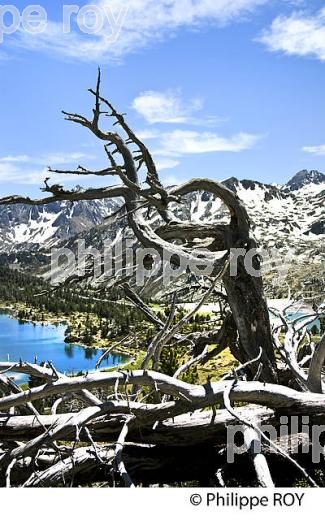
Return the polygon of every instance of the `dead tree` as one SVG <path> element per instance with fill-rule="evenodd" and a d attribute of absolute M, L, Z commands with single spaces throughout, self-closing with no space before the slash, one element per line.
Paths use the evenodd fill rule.
<path fill-rule="evenodd" d="M 121 197 L 125 202 L 122 208 L 125 212 L 128 223 L 136 238 L 143 247 L 156 251 L 161 259 L 167 252 L 175 263 L 182 261 L 197 266 L 205 262 L 213 266 L 212 277 L 222 270 L 232 250 L 240 248 L 244 251 L 237 263 L 237 274 L 231 276 L 229 266 L 223 271 L 223 279 L 232 313 L 238 332 L 239 341 L 238 356 L 242 363 L 256 357 L 261 346 L 263 367 L 261 377 L 268 382 L 277 382 L 276 366 L 270 328 L 269 318 L 261 278 L 248 273 L 243 263 L 243 255 L 253 249 L 256 245 L 250 235 L 250 227 L 248 215 L 242 203 L 234 193 L 218 182 L 207 179 L 195 179 L 168 190 L 161 184 L 155 164 L 148 149 L 129 127 L 123 115 L 118 113 L 109 101 L 101 96 L 100 91 L 101 76 L 99 71 L 96 90 L 89 89 L 95 99 L 92 120 L 77 114 L 63 112 L 67 120 L 79 124 L 92 132 L 97 138 L 103 142 L 109 166 L 99 171 L 92 171 L 80 166 L 74 171 L 50 170 L 50 172 L 81 175 L 118 176 L 123 184 L 118 186 L 80 191 L 68 191 L 57 185 L 50 186 L 47 178 L 43 191 L 51 193 L 51 196 L 37 200 L 19 196 L 8 197 L 1 200 L 0 204 L 12 204 L 23 203 L 37 205 L 64 200 L 74 201 Z M 196 191 L 207 192 L 221 199 L 228 208 L 230 215 L 229 225 L 195 224 L 178 220 L 170 209 L 171 205 L 181 205 L 184 197 Z M 101 130 L 100 125 L 103 118 L 111 118 L 116 126 L 124 132 L 123 138 L 119 133 Z M 143 207 L 154 209 L 161 219 L 161 224 L 154 229 L 149 219 L 145 218 Z M 145 170 L 147 187 L 142 187 L 139 178 L 139 172 L 141 168 Z M 196 242 L 204 241 L 205 255 L 202 261 L 202 251 Z M 259 259 L 256 255 L 254 269 L 260 271 Z M 220 258 L 222 250 L 224 255 Z"/>
<path fill-rule="evenodd" d="M 56 201 L 94 200 L 118 197 L 125 201 L 116 216 L 125 218 L 139 245 L 162 256 L 167 252 L 172 263 L 177 267 L 185 260 L 190 265 L 210 264 L 210 276 L 200 276 L 195 281 L 199 298 L 193 309 L 176 321 L 177 295 L 184 289 L 175 284 L 169 315 L 164 322 L 134 289 L 130 277 L 118 280 L 129 300 L 141 310 L 157 331 L 148 347 L 141 369 L 133 371 L 96 372 L 78 377 L 68 377 L 57 372 L 51 363 L 43 367 L 26 363 L 0 363 L 1 387 L 3 395 L 0 399 L 0 480 L 3 485 L 36 486 L 84 485 L 92 482 L 127 486 L 195 480 L 202 485 L 224 485 L 236 478 L 238 485 L 288 485 L 283 468 L 290 465 L 291 485 L 296 477 L 303 478 L 312 486 L 318 485 L 316 469 L 307 455 L 302 457 L 291 445 L 287 450 L 281 444 L 284 438 L 269 440 L 262 430 L 265 425 L 279 427 L 281 415 L 298 417 L 309 416 L 311 425 L 323 425 L 325 420 L 325 402 L 322 371 L 325 355 L 324 337 L 315 345 L 308 332 L 308 325 L 313 316 L 302 322 L 290 322 L 284 312 L 279 314 L 280 324 L 272 332 L 261 277 L 247 272 L 243 258 L 246 253 L 253 253 L 256 245 L 250 234 L 250 225 L 246 210 L 236 195 L 219 183 L 208 179 L 195 179 L 167 190 L 161 183 L 151 153 L 108 100 L 100 95 L 100 70 L 96 90 L 89 90 L 96 100 L 92 118 L 64 112 L 66 119 L 87 128 L 103 143 L 109 167 L 94 172 L 81 166 L 74 171 L 51 171 L 81 175 L 118 176 L 122 184 L 98 189 L 66 190 L 61 186 L 50 186 L 47 179 L 43 191 L 50 193 L 46 198 L 35 200 L 21 196 L 5 197 L 0 203 L 40 205 Z M 205 191 L 221 199 L 230 211 L 230 222 L 226 225 L 187 222 L 176 217 L 172 209 L 184 204 L 184 198 L 196 191 Z M 205 363 L 228 346 L 241 365 L 215 383 L 211 374 L 204 385 L 186 383 L 180 378 L 192 365 Z M 222 322 L 203 333 L 185 333 L 186 326 L 194 315 L 212 297 L 219 297 L 225 305 Z M 189 356 L 171 377 L 158 371 L 163 349 L 187 344 Z M 247 454 L 236 458 L 236 466 L 227 463 L 227 426 L 242 425 Z M 10 371 L 25 373 L 41 380 L 39 386 L 23 391 L 4 376 Z M 296 433 L 292 441 L 306 453 L 312 438 L 305 431 Z M 52 415 L 45 415 L 34 406 L 44 398 L 53 400 Z M 110 118 L 122 134 L 100 129 L 102 118 Z M 236 274 L 231 273 L 232 251 L 238 247 L 241 251 Z M 72 398 L 78 402 L 79 412 L 67 413 L 63 406 Z M 79 281 L 92 277 L 90 272 L 73 274 L 66 282 Z M 259 273 L 261 261 L 254 254 L 254 270 Z M 138 179 L 144 169 L 146 176 L 146 187 Z M 225 293 L 216 285 L 222 281 Z M 262 446 L 262 451 L 257 449 L 257 439 Z M 233 403 L 245 403 L 237 409 Z"/>

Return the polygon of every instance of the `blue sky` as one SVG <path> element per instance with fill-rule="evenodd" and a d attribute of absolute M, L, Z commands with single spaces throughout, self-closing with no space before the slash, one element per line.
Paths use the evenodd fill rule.
<path fill-rule="evenodd" d="M 1 94 L 0 195 L 17 194 L 38 195 L 47 164 L 64 170 L 81 164 L 89 168 L 106 167 L 102 146 L 86 130 L 63 120 L 61 109 L 90 115 L 93 100 L 87 89 L 95 85 L 97 65 L 103 70 L 102 92 L 123 112 L 127 112 L 129 123 L 143 138 L 152 151 L 164 182 L 168 184 L 199 176 L 221 180 L 231 176 L 280 183 L 286 182 L 295 172 L 303 168 L 325 170 L 325 2 L 294 0 L 92 0 L 103 17 L 103 27 L 95 34 L 84 34 L 72 15 L 70 34 L 63 34 L 63 2 L 38 1 L 47 13 L 47 26 L 43 32 L 34 35 L 20 27 L 10 35 L 5 34 L 0 49 Z M 62 177 L 60 181 L 70 188 L 75 184 L 102 185 L 108 180 Z M 14 6 L 22 13 L 28 2 L 14 2 Z M 10 25 L 12 19 L 5 13 L 4 23 Z M 95 21 L 91 17 L 84 20 L 90 25 Z M 79 9 L 88 3 L 76 2 Z M 108 12 L 114 18 L 104 18 Z"/>

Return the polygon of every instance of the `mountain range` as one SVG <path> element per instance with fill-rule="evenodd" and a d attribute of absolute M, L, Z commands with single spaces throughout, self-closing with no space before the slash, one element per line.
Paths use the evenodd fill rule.
<path fill-rule="evenodd" d="M 325 175 L 315 170 L 301 170 L 284 185 L 268 184 L 250 180 L 239 180 L 233 176 L 222 183 L 233 191 L 244 203 L 251 219 L 252 231 L 259 243 L 264 247 L 275 248 L 283 253 L 289 253 L 300 261 L 324 261 L 325 225 Z M 56 202 L 43 206 L 30 206 L 22 204 L 0 207 L 0 253 L 12 256 L 21 251 L 46 251 L 52 247 L 72 242 L 79 237 L 84 237 L 88 243 L 98 242 L 98 234 L 105 230 L 105 218 L 116 212 L 121 202 L 117 200 L 97 200 L 99 201 Z M 228 218 L 227 209 L 220 200 L 208 193 L 201 192 L 189 195 L 184 205 L 175 207 L 174 210 L 178 217 L 194 221 L 227 222 Z M 126 224 L 121 219 L 118 225 L 114 223 L 113 230 L 107 223 L 105 235 L 116 232 L 118 226 L 122 227 Z"/>

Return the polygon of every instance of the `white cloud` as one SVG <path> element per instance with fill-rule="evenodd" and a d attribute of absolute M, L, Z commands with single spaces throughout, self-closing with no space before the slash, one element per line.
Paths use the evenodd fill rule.
<path fill-rule="evenodd" d="M 324 155 L 325 155 L 325 144 L 321 145 L 315 146 L 307 146 L 303 147 L 303 151 L 309 153 L 321 156 Z"/>
<path fill-rule="evenodd" d="M 162 170 L 175 168 L 175 167 L 179 165 L 179 161 L 168 158 L 159 157 L 155 162 L 156 166 L 158 171 Z"/>
<path fill-rule="evenodd" d="M 29 184 L 40 185 L 48 175 L 47 169 L 32 169 L 30 168 L 26 169 L 11 162 L 12 163 L 0 162 L 0 182 L 8 183 L 21 184 Z"/>
<path fill-rule="evenodd" d="M 77 152 L 71 153 L 63 153 L 61 152 L 37 157 L 32 157 L 27 155 L 23 155 L 0 157 L 0 182 L 10 182 L 20 184 L 31 184 L 40 185 L 44 180 L 44 178 L 50 176 L 52 182 L 61 182 L 75 179 L 75 176 L 69 175 L 49 174 L 46 167 L 50 165 L 54 166 L 71 165 L 74 169 L 76 166 L 75 161 L 83 159 L 92 159 L 93 156 L 86 154 Z"/>
<path fill-rule="evenodd" d="M 93 155 L 82 153 L 77 152 L 73 153 L 60 153 L 51 154 L 41 157 L 38 161 L 39 164 L 55 165 L 55 164 L 59 165 L 70 164 L 76 161 L 84 160 L 89 159 L 94 159 Z"/>
<path fill-rule="evenodd" d="M 212 132 L 202 132 L 178 129 L 173 131 L 160 133 L 155 143 L 157 147 L 152 153 L 156 163 L 158 171 L 164 169 L 172 169 L 180 164 L 180 159 L 186 155 L 223 152 L 227 152 L 236 153 L 253 148 L 257 142 L 261 139 L 261 136 L 241 132 L 230 137 L 224 137 Z"/>
<path fill-rule="evenodd" d="M 199 132 L 187 130 L 176 130 L 174 131 L 165 133 L 161 135 L 160 142 L 160 148 L 156 152 L 157 155 L 173 156 L 178 156 L 190 154 L 198 154 L 214 152 L 239 152 L 253 148 L 261 136 L 241 132 L 230 137 L 224 137 L 212 132 Z"/>
<path fill-rule="evenodd" d="M 158 130 L 152 129 L 151 128 L 149 129 L 146 128 L 135 132 L 139 139 L 144 140 L 154 139 L 158 137 L 159 135 L 159 134 Z"/>
<path fill-rule="evenodd" d="M 213 132 L 204 132 L 177 129 L 167 132 L 160 132 L 154 128 L 144 130 L 138 134 L 143 139 L 151 139 L 156 149 L 153 154 L 158 171 L 173 169 L 180 164 L 180 159 L 185 155 L 215 152 L 240 152 L 252 148 L 259 140 L 260 136 L 241 132 L 230 137 L 224 137 Z M 76 168 L 78 161 L 85 159 L 93 159 L 94 156 L 78 152 L 67 153 L 59 152 L 36 157 L 25 155 L 10 155 L 0 158 L 0 182 L 10 182 L 14 184 L 31 184 L 41 186 L 46 176 L 50 177 L 52 183 L 76 182 L 76 178 L 73 174 L 63 175 L 48 172 L 46 167 L 50 165 L 54 167 L 69 165 L 63 169 Z"/>
<path fill-rule="evenodd" d="M 259 40 L 267 46 L 270 51 L 281 51 L 289 55 L 308 56 L 312 56 L 322 61 L 325 61 L 325 7 L 313 15 L 309 15 L 302 11 L 295 12 L 290 16 L 280 16 L 275 19 L 269 29 L 265 30 Z"/>
<path fill-rule="evenodd" d="M 19 162 L 17 163 L 24 162 L 28 162 L 30 159 L 30 157 L 26 155 L 19 155 L 17 156 L 10 156 L 0 157 L 0 162 L 3 163 L 3 162 L 8 163 L 14 163 Z"/>
<path fill-rule="evenodd" d="M 95 156 L 78 152 L 69 153 L 65 152 L 59 152 L 50 154 L 42 155 L 38 157 L 33 157 L 26 155 L 19 155 L 15 156 L 11 155 L 3 157 L 0 157 L 0 163 L 28 163 L 36 165 L 41 165 L 45 166 L 51 164 L 63 165 L 64 164 L 70 164 L 76 161 L 84 159 L 93 159 Z"/>
<path fill-rule="evenodd" d="M 170 90 L 166 92 L 149 91 L 144 92 L 134 99 L 132 106 L 137 112 L 145 118 L 147 122 L 151 124 L 158 123 L 182 123 L 191 122 L 191 116 L 193 113 L 202 109 L 203 103 L 201 99 L 193 99 L 186 103 L 183 102 L 180 91 L 174 91 Z"/>
<path fill-rule="evenodd" d="M 211 24 L 223 25 L 254 11 L 258 7 L 269 2 L 270 0 L 128 0 L 97 0 L 92 3 L 101 8 L 101 11 L 115 15 L 105 22 L 101 30 L 95 35 L 83 34 L 77 27 L 75 23 L 71 24 L 72 29 L 69 34 L 64 34 L 62 30 L 62 23 L 49 21 L 45 32 L 38 34 L 32 34 L 20 31 L 17 43 L 22 47 L 38 51 L 43 50 L 79 60 L 90 61 L 116 60 L 127 54 L 132 53 L 170 37 L 175 36 L 180 29 L 187 28 L 198 28 Z"/>

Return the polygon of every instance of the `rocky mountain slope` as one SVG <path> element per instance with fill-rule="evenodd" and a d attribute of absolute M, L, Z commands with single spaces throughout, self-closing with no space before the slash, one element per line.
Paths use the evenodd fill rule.
<path fill-rule="evenodd" d="M 249 180 L 239 180 L 234 177 L 228 179 L 223 182 L 229 189 L 233 190 L 244 203 L 251 218 L 253 234 L 261 245 L 270 248 L 275 248 L 284 254 L 289 253 L 297 260 L 324 261 L 325 243 L 325 175 L 317 171 L 299 171 L 286 185 L 271 185 Z M 87 243 L 98 245 L 101 233 L 107 237 L 110 233 L 110 228 L 105 229 L 101 226 L 91 230 L 92 227 L 101 223 L 105 217 L 115 212 L 119 205 L 119 201 L 102 201 L 68 202 L 56 202 L 43 207 L 30 207 L 25 205 L 7 206 L 0 207 L 0 253 L 12 253 L 30 250 L 36 251 L 49 249 L 55 245 L 73 242 L 75 237 L 85 237 Z M 193 221 L 226 222 L 229 217 L 227 210 L 220 201 L 209 194 L 203 192 L 189 195 L 188 203 L 174 209 L 179 218 L 189 219 Z M 117 228 L 116 223 L 113 227 L 115 233 Z M 125 225 L 120 221 L 120 226 Z"/>
<path fill-rule="evenodd" d="M 299 172 L 285 185 L 268 185 L 256 181 L 244 180 L 240 181 L 233 177 L 223 182 L 228 188 L 235 192 L 245 205 L 251 220 L 253 233 L 259 243 L 264 247 L 275 248 L 283 254 L 289 254 L 299 260 L 324 261 L 325 249 L 325 175 L 319 172 L 303 170 Z M 223 223 L 228 217 L 226 209 L 218 200 L 204 193 L 197 195 L 196 199 L 191 201 L 191 212 L 193 220 L 216 220 L 218 213 Z"/>
<path fill-rule="evenodd" d="M 49 248 L 82 232 L 90 229 L 103 221 L 103 219 L 115 211 L 119 206 L 118 202 L 113 200 L 97 200 L 99 201 L 54 202 L 44 206 L 30 206 L 22 204 L 7 206 L 0 206 L 0 252 L 5 253 L 27 250 L 36 250 Z"/>

